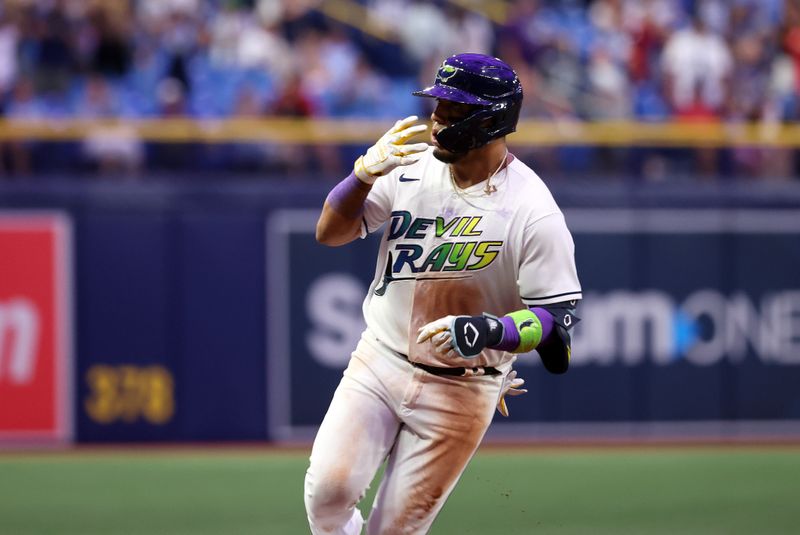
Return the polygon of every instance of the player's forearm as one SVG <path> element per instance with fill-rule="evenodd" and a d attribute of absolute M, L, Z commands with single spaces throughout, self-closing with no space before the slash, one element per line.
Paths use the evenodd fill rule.
<path fill-rule="evenodd" d="M 319 243 L 331 246 L 336 246 L 348 243 L 359 237 L 365 201 L 372 186 L 363 182 L 352 173 L 331 190 L 324 204 L 316 229 L 316 238 Z"/>
<path fill-rule="evenodd" d="M 577 318 L 566 318 L 575 312 L 571 308 L 557 307 L 552 309 L 533 307 L 514 311 L 502 317 L 497 317 L 487 313 L 477 316 L 447 316 L 431 322 L 419 329 L 417 343 L 431 339 L 435 346 L 451 347 L 465 358 L 473 358 L 485 348 L 495 349 L 515 353 L 526 353 L 549 343 L 558 336 L 554 325 L 561 324 L 567 330 Z M 557 319 L 556 314 L 564 315 L 561 319 Z"/>
<path fill-rule="evenodd" d="M 502 335 L 499 342 L 489 346 L 490 348 L 516 353 L 523 353 L 533 350 L 541 344 L 546 342 L 553 331 L 554 321 L 553 315 L 545 309 L 538 307 L 516 311 L 499 318 L 498 321 L 503 324 Z"/>

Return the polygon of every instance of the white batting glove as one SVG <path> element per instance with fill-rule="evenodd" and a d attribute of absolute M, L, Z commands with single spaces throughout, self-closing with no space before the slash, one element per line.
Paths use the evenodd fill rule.
<path fill-rule="evenodd" d="M 455 358 L 457 355 L 453 346 L 451 327 L 456 316 L 448 315 L 425 325 L 418 330 L 418 334 L 417 343 L 422 343 L 430 339 L 431 342 L 436 352 L 449 358 Z"/>
<path fill-rule="evenodd" d="M 374 184 L 378 177 L 385 175 L 397 167 L 415 163 L 419 158 L 416 154 L 425 151 L 428 147 L 427 143 L 404 144 L 407 140 L 416 135 L 423 132 L 427 129 L 427 125 L 413 125 L 418 120 L 417 116 L 413 115 L 397 121 L 391 129 L 379 139 L 375 145 L 368 149 L 366 154 L 358 158 L 354 166 L 355 175 L 362 181 L 369 184 Z"/>
<path fill-rule="evenodd" d="M 517 374 L 516 370 L 511 370 L 504 378 L 500 398 L 496 408 L 504 417 L 508 417 L 509 415 L 508 409 L 505 400 L 506 395 L 513 397 L 527 393 L 529 390 L 520 388 L 526 383 L 523 378 L 517 378 Z"/>
<path fill-rule="evenodd" d="M 449 356 L 459 356 L 466 359 L 470 359 L 478 357 L 484 349 L 493 347 L 501 342 L 503 334 L 503 324 L 495 317 L 487 313 L 478 316 L 452 315 L 441 318 L 425 325 L 418 332 L 418 344 L 430 338 L 437 352 Z"/>

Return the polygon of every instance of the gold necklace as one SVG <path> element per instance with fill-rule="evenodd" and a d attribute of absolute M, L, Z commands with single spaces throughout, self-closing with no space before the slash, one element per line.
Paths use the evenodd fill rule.
<path fill-rule="evenodd" d="M 506 149 L 504 156 L 496 170 L 486 179 L 486 185 L 483 190 L 484 194 L 488 196 L 497 191 L 496 185 L 491 184 L 491 179 L 497 175 L 505 163 L 508 157 L 508 149 Z M 452 184 L 456 192 L 460 195 L 469 195 L 469 193 L 463 192 L 461 190 L 458 186 L 453 171 L 452 165 L 448 165 L 448 167 Z"/>

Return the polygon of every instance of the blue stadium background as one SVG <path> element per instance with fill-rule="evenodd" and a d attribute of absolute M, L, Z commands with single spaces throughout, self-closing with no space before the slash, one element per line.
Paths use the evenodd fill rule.
<path fill-rule="evenodd" d="M 360 302 L 374 268 L 374 238 L 340 249 L 323 248 L 313 241 L 313 220 L 326 194 L 378 132 L 401 116 L 430 112 L 409 91 L 428 82 L 440 59 L 462 47 L 501 55 L 519 70 L 526 92 L 523 120 L 543 127 L 510 136 L 512 151 L 543 176 L 564 209 L 576 240 L 578 266 L 586 296 L 570 374 L 548 377 L 533 355 L 520 358 L 520 373 L 530 384 L 530 394 L 512 401 L 510 419 L 493 425 L 492 437 L 519 440 L 693 437 L 797 436 L 800 425 L 800 188 L 797 178 L 797 106 L 800 59 L 800 14 L 792 1 L 618 1 L 422 2 L 391 0 L 367 2 L 143 1 L 105 2 L 4 1 L 0 9 L 0 170 L 0 211 L 5 214 L 55 213 L 65 215 L 72 229 L 72 435 L 79 442 L 307 440 L 321 418 L 360 327 Z M 160 406 L 160 410 L 104 411 L 93 408 L 98 376 L 122 378 L 129 369 L 160 372 L 159 389 L 136 401 L 122 388 L 113 393 L 117 402 Z M 682 49 L 688 41 L 717 51 L 693 79 L 678 81 Z M 306 122 L 339 125 L 348 142 L 303 135 Z M 621 140 L 613 134 L 620 123 L 634 130 L 655 127 L 659 139 Z M 248 140 L 233 135 L 207 140 L 209 130 L 242 119 Z M 361 133 L 346 130 L 353 118 L 368 126 Z M 715 133 L 706 141 L 691 133 L 699 126 Z M 744 143 L 735 136 L 742 128 L 757 132 Z M 276 130 L 275 118 L 288 118 L 286 131 Z"/>

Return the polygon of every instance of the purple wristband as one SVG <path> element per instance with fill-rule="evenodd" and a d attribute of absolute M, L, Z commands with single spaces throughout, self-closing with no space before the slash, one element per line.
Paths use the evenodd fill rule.
<path fill-rule="evenodd" d="M 499 320 L 504 326 L 503 336 L 499 344 L 491 348 L 504 351 L 512 351 L 518 347 L 520 343 L 520 337 L 514 321 L 510 316 L 502 316 Z M 553 316 L 546 310 L 539 307 L 529 309 L 538 317 L 542 326 L 542 335 L 540 344 L 545 341 L 553 330 L 554 320 Z"/>
<path fill-rule="evenodd" d="M 350 219 L 355 219 L 360 218 L 364 210 L 363 201 L 357 192 L 369 191 L 370 186 L 365 184 L 356 177 L 353 172 L 334 187 L 327 196 L 326 201 L 335 211 L 341 215 Z"/>

